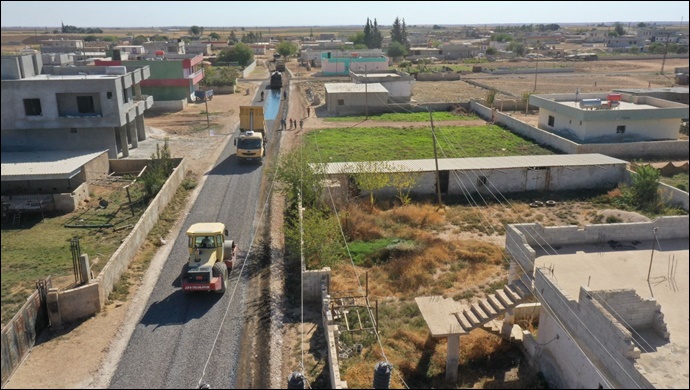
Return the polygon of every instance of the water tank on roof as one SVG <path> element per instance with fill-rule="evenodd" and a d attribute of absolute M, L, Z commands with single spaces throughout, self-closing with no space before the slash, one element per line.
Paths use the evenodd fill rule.
<path fill-rule="evenodd" d="M 156 50 L 155 53 L 155 55 L 160 56 L 161 56 L 165 55 L 165 51 L 161 50 Z"/>
<path fill-rule="evenodd" d="M 106 75 L 124 75 L 127 73 L 126 68 L 125 66 L 108 66 L 106 69 Z"/>
<path fill-rule="evenodd" d="M 582 99 L 579 103 L 580 108 L 597 108 L 601 107 L 602 103 L 601 99 Z"/>
<path fill-rule="evenodd" d="M 607 99 L 609 101 L 621 101 L 622 99 L 622 95 L 620 94 L 608 94 Z"/>

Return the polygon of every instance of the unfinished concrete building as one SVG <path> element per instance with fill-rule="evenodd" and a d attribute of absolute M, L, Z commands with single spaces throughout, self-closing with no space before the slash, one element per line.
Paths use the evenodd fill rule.
<path fill-rule="evenodd" d="M 128 157 L 130 148 L 136 148 L 139 141 L 146 139 L 144 120 L 144 111 L 153 106 L 153 98 L 141 94 L 140 82 L 150 77 L 149 66 L 127 68 L 123 67 L 54 67 L 51 74 L 42 74 L 41 55 L 34 55 L 2 57 L 2 103 L 1 138 L 3 152 L 74 150 L 89 152 L 108 150 L 108 158 Z"/>
<path fill-rule="evenodd" d="M 508 282 L 503 288 L 472 304 L 466 304 L 441 296 L 417 297 L 416 301 L 433 337 L 447 339 L 448 349 L 445 378 L 452 383 L 457 380 L 461 336 L 475 329 L 482 329 L 518 342 L 531 365 L 543 374 L 553 388 L 688 388 L 689 382 L 688 266 L 688 215 L 659 218 L 651 222 L 549 227 L 533 224 L 513 224 L 506 227 L 506 249 L 510 262 Z M 537 336 L 515 324 L 515 317 L 532 295 L 538 304 L 529 304 L 529 310 L 538 317 Z M 500 327 L 492 323 L 501 316 L 503 320 Z"/>

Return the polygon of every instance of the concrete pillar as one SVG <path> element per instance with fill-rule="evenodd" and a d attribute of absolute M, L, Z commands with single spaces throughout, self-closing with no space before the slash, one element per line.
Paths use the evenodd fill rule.
<path fill-rule="evenodd" d="M 51 327 L 58 328 L 62 326 L 62 319 L 59 304 L 59 294 L 57 288 L 50 288 L 47 294 L 46 302 L 48 311 L 48 315 Z"/>
<path fill-rule="evenodd" d="M 460 334 L 453 334 L 448 336 L 447 341 L 447 353 L 446 374 L 445 379 L 448 384 L 453 384 L 453 387 L 457 382 L 457 376 L 458 370 L 459 358 Z"/>
<path fill-rule="evenodd" d="M 510 309 L 505 312 L 504 317 L 503 323 L 501 329 L 501 337 L 506 340 L 510 340 L 512 329 L 514 322 L 514 309 Z"/>
<path fill-rule="evenodd" d="M 134 88 L 135 98 L 136 101 L 140 101 L 142 96 L 141 95 L 141 88 L 140 84 L 136 83 L 138 84 L 134 84 Z"/>
<path fill-rule="evenodd" d="M 144 118 L 143 114 L 140 114 L 135 117 L 135 121 L 137 132 L 137 139 L 140 141 L 146 140 L 145 125 Z"/>
<path fill-rule="evenodd" d="M 126 126 L 120 126 L 118 130 L 120 144 L 122 155 L 123 159 L 124 158 L 129 156 L 129 150 L 127 132 Z"/>
<path fill-rule="evenodd" d="M 522 269 L 515 259 L 511 259 L 510 262 L 509 274 L 508 279 L 508 284 L 509 284 L 521 278 L 524 274 L 523 270 Z"/>
<path fill-rule="evenodd" d="M 82 280 L 84 284 L 88 284 L 91 280 L 90 262 L 89 261 L 88 254 L 82 254 L 79 259 L 81 280 Z"/>
<path fill-rule="evenodd" d="M 130 141 L 133 149 L 138 147 L 138 136 L 134 121 L 129 121 L 131 122 L 127 122 L 125 126 L 126 126 L 129 140 Z"/>

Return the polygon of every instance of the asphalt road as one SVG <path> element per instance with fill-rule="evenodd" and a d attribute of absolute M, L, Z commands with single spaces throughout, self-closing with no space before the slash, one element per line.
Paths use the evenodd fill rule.
<path fill-rule="evenodd" d="M 213 388 L 232 388 L 247 381 L 237 367 L 243 366 L 239 359 L 249 359 L 253 351 L 241 351 L 242 339 L 253 336 L 245 334 L 245 315 L 251 295 L 251 277 L 266 267 L 257 254 L 257 248 L 250 248 L 258 218 L 265 203 L 259 201 L 263 165 L 237 162 L 235 148 L 231 139 L 213 169 L 206 173 L 208 177 L 184 223 L 158 281 L 148 301 L 110 383 L 110 388 L 196 388 L 200 382 L 209 384 Z M 188 256 L 186 230 L 192 223 L 218 221 L 225 223 L 231 238 L 237 242 L 239 250 L 238 263 L 231 272 L 228 289 L 224 295 L 203 292 L 190 294 L 183 293 L 180 288 L 179 276 Z M 274 141 L 270 130 L 274 125 L 273 121 L 266 121 L 270 142 Z"/>

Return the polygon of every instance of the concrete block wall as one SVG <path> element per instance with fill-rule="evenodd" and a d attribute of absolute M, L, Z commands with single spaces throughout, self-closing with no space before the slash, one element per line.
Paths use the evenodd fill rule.
<path fill-rule="evenodd" d="M 317 303 L 322 300 L 322 286 L 326 286 L 326 294 L 329 293 L 331 271 L 330 267 L 325 267 L 320 270 L 302 270 L 303 286 L 303 292 L 304 300 L 308 302 Z"/>
<path fill-rule="evenodd" d="M 531 363 L 537 370 L 542 372 L 548 383 L 548 388 L 573 389 L 597 388 L 600 384 L 603 388 L 623 388 L 620 384 L 610 379 L 603 378 L 597 368 L 580 349 L 573 338 L 563 329 L 562 324 L 554 318 L 549 310 L 542 310 L 539 321 L 539 329 L 537 340 L 530 334 L 525 335 L 524 330 L 522 347 Z M 607 386 L 611 380 L 613 386 Z"/>
<path fill-rule="evenodd" d="M 347 382 L 340 379 L 339 363 L 338 358 L 337 343 L 338 327 L 335 325 L 333 317 L 329 307 L 330 300 L 330 296 L 326 294 L 324 289 L 324 294 L 322 302 L 322 320 L 324 328 L 324 332 L 326 339 L 326 343 L 328 350 L 328 357 L 331 385 L 331 389 L 347 389 Z"/>
<path fill-rule="evenodd" d="M 58 291 L 56 299 L 57 304 L 54 308 L 49 305 L 49 313 L 52 326 L 58 327 L 76 320 L 90 317 L 99 311 L 102 307 L 101 300 L 99 296 L 99 287 L 97 283 L 91 283 L 73 289 Z"/>
<path fill-rule="evenodd" d="M 102 308 L 114 286 L 126 269 L 139 248 L 146 238 L 146 237 L 158 220 L 161 212 L 166 208 L 169 202 L 175 194 L 179 186 L 184 179 L 186 171 L 185 159 L 182 159 L 147 209 L 142 215 L 139 220 L 130 233 L 117 250 L 111 257 L 108 262 L 95 280 L 99 285 L 100 307 Z"/>
<path fill-rule="evenodd" d="M 644 377 L 633 365 L 633 359 L 639 356 L 639 351 L 632 342 L 632 338 L 630 332 L 602 307 L 596 300 L 591 298 L 591 291 L 585 287 L 580 287 L 579 302 L 574 301 L 565 293 L 546 275 L 539 269 L 535 273 L 535 290 L 540 292 L 538 296 L 542 304 L 547 306 L 567 329 L 574 341 L 590 354 L 589 359 L 605 367 L 610 375 L 624 388 L 652 388 L 651 384 Z M 561 366 L 571 363 L 563 361 L 557 364 Z"/>
<path fill-rule="evenodd" d="M 690 144 L 688 140 L 669 140 L 665 141 L 645 141 L 637 142 L 615 143 L 579 144 L 577 148 L 577 153 L 601 153 L 612 157 L 624 159 L 658 158 L 679 159 L 683 159 L 687 160 L 689 155 L 689 146 Z"/>
<path fill-rule="evenodd" d="M 515 224 L 510 224 L 506 226 L 506 250 L 511 259 L 511 275 L 518 277 L 524 272 L 531 278 L 534 271 L 534 267 L 536 256 L 536 252 L 528 242 L 526 233 L 535 234 L 529 231 L 535 224 L 525 224 L 529 226 L 522 227 Z"/>
<path fill-rule="evenodd" d="M 661 307 L 654 298 L 650 299 L 644 299 L 638 295 L 635 290 L 627 289 L 619 289 L 621 290 L 593 291 L 594 298 L 598 300 L 602 305 L 608 311 L 627 328 L 653 328 L 663 337 L 668 339 L 670 335 L 667 328 L 667 324 L 663 321 L 664 316 L 661 312 Z"/>
<path fill-rule="evenodd" d="M 60 291 L 58 297 L 60 316 L 62 322 L 66 323 L 85 318 L 98 312 L 105 304 L 114 285 L 125 271 L 138 250 L 157 221 L 160 215 L 174 195 L 185 176 L 186 166 L 184 159 L 179 162 L 171 175 L 132 230 L 109 260 L 98 276 L 87 285 L 74 289 Z"/>
<path fill-rule="evenodd" d="M 187 107 L 188 103 L 187 98 L 179 100 L 171 100 L 167 101 L 155 100 L 154 105 L 150 109 L 151 111 L 156 112 L 174 112 L 183 110 Z"/>
<path fill-rule="evenodd" d="M 556 245 L 605 243 L 610 240 L 623 241 L 638 241 L 655 240 L 654 227 L 658 228 L 656 235 L 659 240 L 684 238 L 689 238 L 689 215 L 683 216 L 671 216 L 661 217 L 649 222 L 587 225 L 582 228 L 574 226 L 545 227 L 539 224 L 516 224 L 510 225 L 522 234 L 527 244 L 531 246 L 548 244 L 552 246 Z"/>
<path fill-rule="evenodd" d="M 257 61 L 255 60 L 245 68 L 242 72 L 242 77 L 245 78 L 249 77 L 249 75 L 253 72 L 257 65 Z"/>

